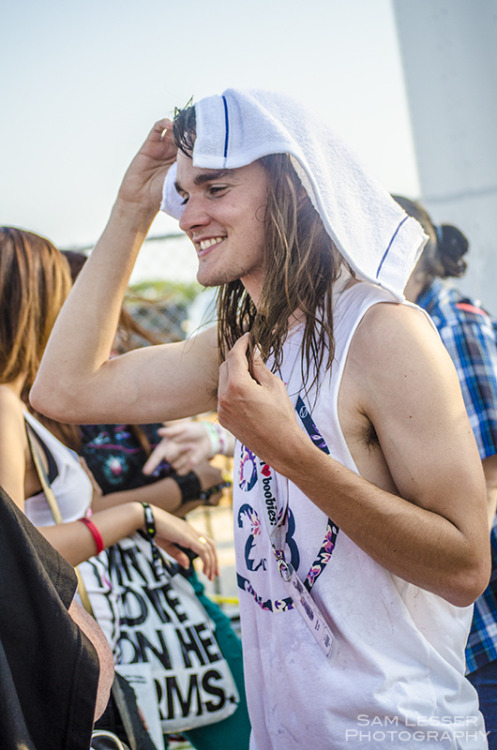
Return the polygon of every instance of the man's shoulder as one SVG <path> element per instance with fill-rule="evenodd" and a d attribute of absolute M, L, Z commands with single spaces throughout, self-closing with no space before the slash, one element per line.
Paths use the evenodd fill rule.
<path fill-rule="evenodd" d="M 353 331 L 358 324 L 363 321 L 366 314 L 371 309 L 376 307 L 382 303 L 399 303 L 392 293 L 385 289 L 377 285 L 370 282 L 354 280 L 348 287 L 335 298 L 334 309 L 334 327 L 336 332 L 339 333 L 343 330 L 347 331 Z"/>
<path fill-rule="evenodd" d="M 405 339 L 419 330 L 434 329 L 425 311 L 410 303 L 385 298 L 370 306 L 365 312 L 358 327 L 358 331 L 362 336 L 373 337 L 374 341 L 388 343 L 393 335 Z"/>
<path fill-rule="evenodd" d="M 348 357 L 352 356 L 360 368 L 384 366 L 385 357 L 394 357 L 395 351 L 409 346 L 409 341 L 413 339 L 417 341 L 435 335 L 434 327 L 425 311 L 412 303 L 398 300 L 388 291 L 368 282 L 360 282 L 347 290 L 340 300 L 335 318 L 335 340 L 339 347 L 338 352 L 347 347 L 346 341 L 351 342 L 347 351 Z"/>
<path fill-rule="evenodd" d="M 421 368 L 430 368 L 430 361 L 441 363 L 446 354 L 444 347 L 433 325 L 424 311 L 411 304 L 399 303 L 395 304 L 378 304 L 368 309 L 362 319 L 352 340 L 348 359 L 354 363 L 354 369 L 348 368 L 349 374 L 354 371 L 361 382 L 367 380 L 374 389 L 378 382 L 396 384 L 410 372 L 409 378 Z"/>

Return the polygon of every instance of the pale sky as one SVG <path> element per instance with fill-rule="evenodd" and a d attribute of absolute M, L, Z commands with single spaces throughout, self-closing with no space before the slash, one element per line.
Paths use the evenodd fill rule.
<path fill-rule="evenodd" d="M 351 145 L 388 190 L 416 197 L 419 190 L 391 0 L 253 0 L 247 3 L 230 0 L 87 0 L 79 3 L 55 0 L 19 0 L 3 5 L 0 16 L 2 42 L 0 46 L 1 95 L 0 134 L 0 225 L 16 225 L 48 236 L 57 246 L 74 246 L 93 243 L 102 231 L 124 170 L 154 122 L 190 100 L 220 92 L 231 86 L 280 90 L 293 95 L 321 115 Z M 176 223 L 163 215 L 154 223 L 152 234 L 177 229 Z"/>

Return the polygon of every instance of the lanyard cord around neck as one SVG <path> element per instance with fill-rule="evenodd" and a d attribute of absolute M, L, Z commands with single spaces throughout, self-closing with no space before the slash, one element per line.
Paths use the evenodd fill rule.
<path fill-rule="evenodd" d="M 329 623 L 310 593 L 312 587 L 330 560 L 339 529 L 328 519 L 327 532 L 319 553 L 303 583 L 300 579 L 291 562 L 286 561 L 284 551 L 288 526 L 288 502 L 277 518 L 276 510 L 277 502 L 275 477 L 271 467 L 261 460 L 263 503 L 263 512 L 270 541 L 280 576 L 291 596 L 292 601 L 327 659 L 333 659 L 335 639 Z M 324 440 L 314 424 L 305 404 L 299 395 L 296 405 L 297 412 L 312 441 L 321 450 L 329 454 L 329 451 Z"/>

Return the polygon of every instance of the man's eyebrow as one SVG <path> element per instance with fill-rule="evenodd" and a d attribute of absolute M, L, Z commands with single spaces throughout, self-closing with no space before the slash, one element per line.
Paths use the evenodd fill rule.
<path fill-rule="evenodd" d="M 223 177 L 228 174 L 232 170 L 209 170 L 209 171 L 200 173 L 195 176 L 194 181 L 194 185 L 199 186 L 205 183 L 210 181 L 219 179 Z M 174 185 L 177 192 L 182 192 L 183 189 L 178 181 L 175 181 Z"/>

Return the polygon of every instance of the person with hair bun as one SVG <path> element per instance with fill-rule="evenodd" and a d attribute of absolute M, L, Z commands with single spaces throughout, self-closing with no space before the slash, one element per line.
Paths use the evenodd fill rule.
<path fill-rule="evenodd" d="M 468 677 L 479 693 L 480 708 L 485 718 L 490 750 L 497 748 L 497 518 L 496 514 L 497 488 L 497 321 L 482 308 L 479 301 L 469 298 L 441 279 L 462 277 L 467 267 L 465 256 L 469 248 L 469 241 L 458 228 L 450 224 L 435 225 L 428 213 L 419 203 L 400 196 L 393 196 L 406 212 L 418 220 L 429 238 L 424 250 L 406 286 L 405 293 L 407 298 L 426 310 L 430 315 L 456 367 L 467 411 L 478 446 L 486 480 L 489 519 L 491 529 L 492 571 L 489 585 L 475 603 L 474 616 L 466 650 Z"/>
<path fill-rule="evenodd" d="M 393 195 L 394 199 L 406 212 L 420 223 L 429 238 L 405 288 L 406 297 L 411 301 L 429 287 L 436 278 L 461 277 L 467 269 L 467 264 L 463 257 L 469 249 L 469 242 L 465 235 L 456 227 L 450 224 L 435 225 L 424 207 L 419 203 L 399 195 Z"/>

